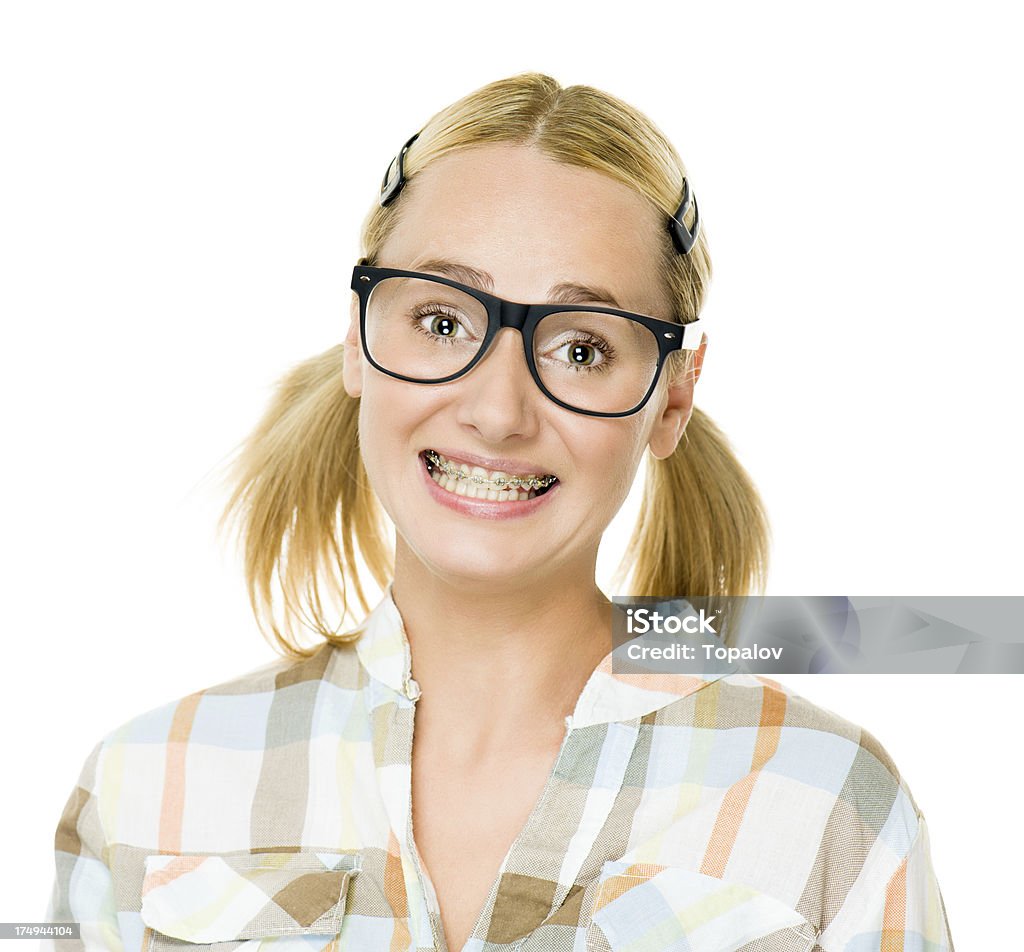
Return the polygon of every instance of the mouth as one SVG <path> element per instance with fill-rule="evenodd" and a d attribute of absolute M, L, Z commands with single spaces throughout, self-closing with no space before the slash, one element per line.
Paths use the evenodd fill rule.
<path fill-rule="evenodd" d="M 425 449 L 419 456 L 429 475 L 440 488 L 453 494 L 496 502 L 512 503 L 529 500 L 545 494 L 558 482 L 557 476 L 550 474 L 526 473 L 511 473 L 499 470 L 491 470 L 447 457 L 431 449 Z"/>

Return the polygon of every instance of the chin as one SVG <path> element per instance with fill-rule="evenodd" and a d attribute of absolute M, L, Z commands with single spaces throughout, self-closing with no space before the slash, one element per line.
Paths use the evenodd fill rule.
<path fill-rule="evenodd" d="M 508 585 L 537 572 L 538 560 L 543 560 L 545 556 L 525 553 L 522 545 L 510 539 L 508 545 L 496 545 L 493 536 L 486 542 L 479 540 L 476 544 L 464 534 L 458 537 L 454 533 L 449 537 L 450 543 L 443 551 L 439 551 L 439 537 L 435 535 L 422 544 L 412 544 L 412 549 L 433 575 L 456 584 L 471 586 L 495 586 Z"/>

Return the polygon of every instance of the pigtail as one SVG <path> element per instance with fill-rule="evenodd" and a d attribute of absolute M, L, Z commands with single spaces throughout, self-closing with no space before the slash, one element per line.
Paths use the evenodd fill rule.
<path fill-rule="evenodd" d="M 621 565 L 633 568 L 628 590 L 633 596 L 674 597 L 747 595 L 765 588 L 770 540 L 770 529 L 762 501 L 750 477 L 737 458 L 724 434 L 704 412 L 695 408 L 674 454 L 664 459 L 648 458 L 640 516 Z"/>
<path fill-rule="evenodd" d="M 218 523 L 218 531 L 232 524 L 242 545 L 245 577 L 251 607 L 264 636 L 291 657 L 308 657 L 317 647 L 303 648 L 295 638 L 291 623 L 296 619 L 331 642 L 351 640 L 337 634 L 349 618 L 355 619 L 355 601 L 365 614 L 370 608 L 360 580 L 357 553 L 381 589 L 391 581 L 392 558 L 382 510 L 370 486 L 359 451 L 358 434 L 359 400 L 346 394 L 342 378 L 343 344 L 296 365 L 280 379 L 262 419 L 244 442 L 226 477 L 234 489 Z M 321 599 L 321 578 L 340 604 L 341 622 L 328 625 Z M 276 570 L 288 622 L 282 629 L 275 623 L 273 584 Z"/>

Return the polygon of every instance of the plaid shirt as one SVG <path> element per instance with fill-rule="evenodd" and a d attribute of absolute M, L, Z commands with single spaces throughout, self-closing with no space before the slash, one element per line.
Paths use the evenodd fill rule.
<path fill-rule="evenodd" d="M 922 815 L 891 759 L 872 735 L 766 678 L 739 672 L 709 675 L 612 675 L 609 656 L 591 676 L 568 719 L 561 750 L 538 803 L 504 860 L 463 952 L 604 950 L 713 952 L 942 952 L 953 949 Z M 308 660 L 280 659 L 237 678 L 149 711 L 108 733 L 89 754 L 56 831 L 56 877 L 46 919 L 81 922 L 81 941 L 57 940 L 57 947 L 156 952 L 271 948 L 283 952 L 444 949 L 438 902 L 411 840 L 410 759 L 418 686 L 411 676 L 410 646 L 389 588 L 351 646 L 324 645 Z"/>

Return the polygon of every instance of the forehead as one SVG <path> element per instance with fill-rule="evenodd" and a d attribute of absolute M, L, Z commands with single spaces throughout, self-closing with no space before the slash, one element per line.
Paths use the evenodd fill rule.
<path fill-rule="evenodd" d="M 380 266 L 416 269 L 423 261 L 444 259 L 473 267 L 493 275 L 495 295 L 527 303 L 544 301 L 550 289 L 560 283 L 575 283 L 609 290 L 622 308 L 667 317 L 661 279 L 660 214 L 643 196 L 602 173 L 556 162 L 531 146 L 496 144 L 465 148 L 438 159 L 414 177 L 399 198 L 399 220 L 378 256 Z"/>

